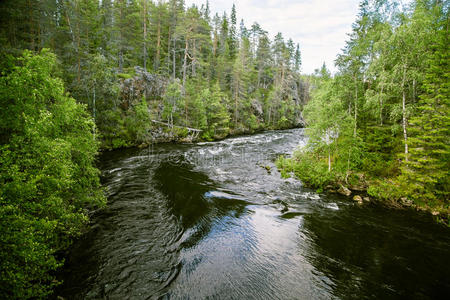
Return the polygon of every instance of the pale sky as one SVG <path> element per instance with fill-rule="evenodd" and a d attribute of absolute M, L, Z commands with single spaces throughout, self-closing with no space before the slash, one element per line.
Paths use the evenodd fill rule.
<path fill-rule="evenodd" d="M 230 17 L 232 3 L 236 5 L 238 21 L 237 27 L 243 17 L 247 29 L 255 22 L 258 22 L 264 30 L 268 31 L 272 41 L 277 32 L 282 32 L 284 39 L 292 38 L 295 43 L 299 43 L 302 56 L 302 73 L 310 74 L 325 62 L 330 70 L 335 71 L 334 62 L 336 56 L 345 45 L 347 34 L 351 32 L 351 24 L 355 21 L 358 10 L 359 0 L 243 0 L 209 0 L 212 15 L 218 12 L 221 17 L 225 10 Z M 187 6 L 204 4 L 207 0 L 185 0 Z"/>

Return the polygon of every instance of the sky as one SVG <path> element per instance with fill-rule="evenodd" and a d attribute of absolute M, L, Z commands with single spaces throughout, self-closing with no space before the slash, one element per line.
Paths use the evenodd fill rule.
<path fill-rule="evenodd" d="M 243 18 L 247 29 L 255 22 L 259 23 L 262 28 L 268 32 L 272 40 L 276 33 L 281 32 L 286 41 L 291 37 L 295 43 L 299 43 L 302 56 L 302 73 L 308 74 L 313 73 L 315 69 L 320 68 L 324 62 L 331 71 L 335 73 L 334 60 L 344 46 L 347 39 L 347 33 L 351 33 L 351 24 L 355 21 L 358 10 L 359 0 L 238 0 L 234 1 L 226 0 L 209 0 L 212 13 L 218 12 L 220 16 L 226 11 L 229 17 L 233 2 L 236 6 L 238 21 L 237 27 Z M 185 0 L 187 6 L 204 4 L 207 0 Z"/>

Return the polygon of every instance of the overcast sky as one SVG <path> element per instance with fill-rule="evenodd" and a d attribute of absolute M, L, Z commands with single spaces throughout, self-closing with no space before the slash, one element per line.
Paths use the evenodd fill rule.
<path fill-rule="evenodd" d="M 221 16 L 224 10 L 230 15 L 232 4 L 235 3 L 238 17 L 238 26 L 243 17 L 246 26 L 250 27 L 253 22 L 258 22 L 264 30 L 268 31 L 272 40 L 276 32 L 282 32 L 285 39 L 292 38 L 295 43 L 299 43 L 302 54 L 302 73 L 311 73 L 325 62 L 330 69 L 334 71 L 334 60 L 336 56 L 344 46 L 347 39 L 347 35 L 351 30 L 351 25 L 354 21 L 358 12 L 359 0 L 238 0 L 234 1 L 228 0 L 209 0 L 212 13 L 218 12 Z M 186 0 L 187 7 L 193 4 L 200 6 L 207 0 Z"/>

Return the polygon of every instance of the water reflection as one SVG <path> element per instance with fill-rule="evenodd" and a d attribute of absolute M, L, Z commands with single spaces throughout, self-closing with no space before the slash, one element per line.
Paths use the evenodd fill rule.
<path fill-rule="evenodd" d="M 429 217 L 400 211 L 394 211 L 374 206 L 361 208 L 356 206 L 350 206 L 336 213 L 320 213 L 312 215 L 306 215 L 304 219 L 304 226 L 301 230 L 307 237 L 307 244 L 309 248 L 306 256 L 309 262 L 318 270 L 333 281 L 333 294 L 339 298 L 348 299 L 360 299 L 363 294 L 366 298 L 379 299 L 443 299 L 447 297 L 450 289 L 450 252 L 448 248 L 450 241 L 449 236 L 445 233 L 446 229 L 432 223 Z M 439 241 L 433 238 L 438 231 L 444 239 Z M 417 227 L 421 222 L 424 227 Z"/>
<path fill-rule="evenodd" d="M 200 219 L 205 217 L 211 209 L 209 204 L 203 196 L 207 192 L 215 188 L 213 183 L 209 181 L 208 176 L 200 172 L 192 170 L 192 166 L 185 163 L 176 164 L 166 161 L 160 163 L 153 178 L 155 185 L 167 199 L 167 205 L 169 209 L 180 221 L 185 230 L 198 223 Z"/>
<path fill-rule="evenodd" d="M 344 198 L 331 195 L 320 195 L 303 187 L 299 181 L 282 179 L 274 167 L 272 158 L 292 150 L 306 141 L 302 130 L 289 130 L 234 138 L 218 142 L 195 145 L 158 145 L 153 148 L 122 150 L 104 154 L 101 159 L 102 179 L 108 198 L 108 207 L 92 216 L 92 229 L 73 246 L 61 278 L 66 282 L 56 293 L 67 299 L 193 299 L 216 298 L 245 299 L 368 299 L 404 298 L 411 299 L 443 298 L 449 293 L 450 237 L 446 228 L 439 227 L 428 218 L 409 211 L 400 212 L 365 205 L 361 207 Z"/>

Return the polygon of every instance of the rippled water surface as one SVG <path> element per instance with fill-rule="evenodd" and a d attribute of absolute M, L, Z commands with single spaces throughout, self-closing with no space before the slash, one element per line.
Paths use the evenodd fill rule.
<path fill-rule="evenodd" d="M 235 299 L 444 299 L 450 295 L 450 237 L 448 229 L 434 223 L 429 216 L 410 211 L 391 210 L 372 205 L 357 206 L 348 199 L 333 195 L 319 194 L 302 186 L 301 182 L 291 179 L 282 179 L 272 163 L 278 155 L 291 153 L 297 146 L 306 143 L 302 128 L 227 139 L 223 141 L 190 145 L 156 145 L 147 149 L 122 150 L 104 154 L 101 158 L 102 177 L 109 201 L 108 207 L 94 215 L 91 230 L 73 246 L 61 275 L 64 283 L 56 293 L 67 299 L 202 299 L 206 298 Z"/>

